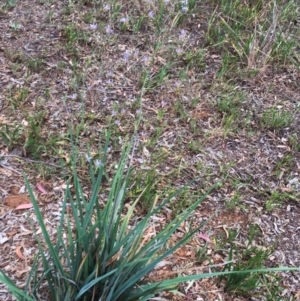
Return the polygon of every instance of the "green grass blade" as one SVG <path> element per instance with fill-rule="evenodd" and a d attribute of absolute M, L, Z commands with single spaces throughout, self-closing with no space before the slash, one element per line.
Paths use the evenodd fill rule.
<path fill-rule="evenodd" d="M 47 245 L 47 247 L 49 251 L 55 266 L 64 277 L 64 273 L 65 274 L 58 255 L 51 241 L 50 237 L 48 233 L 42 216 L 37 202 L 27 179 L 27 177 L 25 177 L 25 181 L 30 197 L 32 203 L 40 226 L 42 231 L 43 237 Z"/>
<path fill-rule="evenodd" d="M 178 277 L 173 279 L 165 280 L 161 282 L 153 283 L 146 285 L 144 285 L 137 289 L 137 292 L 131 295 L 133 296 L 125 300 L 127 301 L 132 300 L 136 300 L 141 297 L 149 294 L 149 297 L 153 296 L 153 290 L 155 289 L 154 293 L 169 290 L 173 287 L 183 282 L 191 281 L 220 276 L 225 276 L 229 274 L 233 274 L 236 273 L 241 274 L 246 273 L 244 274 L 255 273 L 266 273 L 286 271 L 299 271 L 300 268 L 277 267 L 279 268 L 264 268 L 251 270 L 239 271 L 240 272 L 233 271 L 219 272 L 207 273 Z"/>
<path fill-rule="evenodd" d="M 96 278 L 81 288 L 79 292 L 75 297 L 74 301 L 77 301 L 83 294 L 89 290 L 97 283 L 103 280 L 104 280 L 110 276 L 117 272 L 117 269 L 116 269 L 106 273 L 106 274 Z"/>
<path fill-rule="evenodd" d="M 29 296 L 25 293 L 13 283 L 11 279 L 2 271 L 0 269 L 0 282 L 4 283 L 15 297 L 20 300 L 29 301 L 35 301 L 34 299 Z"/>

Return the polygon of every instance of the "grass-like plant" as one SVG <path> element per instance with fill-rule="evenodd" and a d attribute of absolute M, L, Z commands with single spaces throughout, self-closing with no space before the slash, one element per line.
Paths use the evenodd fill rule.
<path fill-rule="evenodd" d="M 14 149 L 12 148 L 16 145 L 21 134 L 21 130 L 19 126 L 17 125 L 18 126 L 9 127 L 7 124 L 0 128 L 0 137 L 2 141 L 9 149 Z"/>
<path fill-rule="evenodd" d="M 260 273 L 253 273 L 249 272 L 247 273 L 239 274 L 239 273 L 222 276 L 221 275 L 220 279 L 226 279 L 225 290 L 231 292 L 238 294 L 245 295 L 253 295 L 253 291 L 259 287 L 260 277 Z M 261 249 L 253 247 L 246 250 L 243 255 L 242 259 L 236 263 L 230 263 L 227 267 L 228 271 L 229 270 L 239 271 L 247 269 L 247 270 L 263 266 L 262 265 L 264 260 L 265 260 L 269 257 L 270 253 Z M 231 246 L 229 257 L 232 258 L 232 253 L 233 249 Z"/>
<path fill-rule="evenodd" d="M 107 179 L 105 169 L 109 138 L 107 137 L 103 152 L 103 158 L 94 162 L 89 160 L 90 177 L 92 188 L 90 199 L 86 200 L 76 169 L 76 155 L 73 151 L 73 188 L 69 184 L 66 190 L 55 242 L 50 238 L 36 199 L 27 179 L 26 183 L 42 233 L 43 240 L 36 234 L 39 247 L 39 254 L 35 259 L 25 287 L 21 290 L 1 270 L 0 275 L 0 281 L 4 282 L 17 300 L 28 301 L 39 300 L 40 294 L 48 294 L 48 300 L 57 301 L 72 301 L 81 300 L 88 301 L 147 300 L 159 292 L 177 289 L 176 285 L 181 282 L 227 274 L 237 273 L 233 271 L 206 273 L 177 278 L 154 283 L 149 283 L 144 280 L 146 275 L 154 269 L 156 265 L 184 244 L 200 229 L 201 225 L 193 229 L 172 247 L 167 248 L 166 243 L 183 221 L 187 219 L 205 198 L 210 191 L 199 199 L 177 216 L 158 233 L 148 240 L 143 236 L 150 225 L 150 218 L 156 214 L 175 196 L 180 194 L 184 188 L 178 190 L 159 204 L 154 199 L 145 217 L 137 222 L 133 220 L 134 208 L 143 193 L 139 196 L 129 208 L 125 208 L 124 204 L 131 167 L 129 159 L 133 157 L 132 142 L 124 147 L 115 175 L 110 184 L 109 194 L 105 205 L 101 207 L 97 198 L 102 188 L 103 178 Z M 255 269 L 256 272 L 280 271 L 287 268 L 276 268 L 274 269 Z M 66 212 L 68 203 L 71 208 L 71 217 Z M 250 273 L 247 269 L 239 273 Z M 42 263 L 42 273 L 40 268 Z"/>
<path fill-rule="evenodd" d="M 275 107 L 271 107 L 263 112 L 261 120 L 262 125 L 268 128 L 273 129 L 282 129 L 289 126 L 294 120 L 295 116 L 289 111 L 281 109 L 280 110 Z"/>
<path fill-rule="evenodd" d="M 257 246 L 253 244 L 255 237 L 260 234 L 258 226 L 250 224 L 248 236 L 248 241 L 244 248 L 238 247 L 234 242 L 236 235 L 231 234 L 230 247 L 228 259 L 229 259 L 229 264 L 223 270 L 236 271 L 249 270 L 263 267 L 265 261 L 272 254 L 273 250 L 271 249 L 264 249 Z M 239 273 L 227 275 L 222 275 L 219 279 L 220 281 L 225 280 L 225 291 L 230 292 L 237 294 L 244 295 L 254 295 L 254 290 L 259 288 L 261 277 L 261 273 L 253 273 L 249 272 L 241 274 Z"/>

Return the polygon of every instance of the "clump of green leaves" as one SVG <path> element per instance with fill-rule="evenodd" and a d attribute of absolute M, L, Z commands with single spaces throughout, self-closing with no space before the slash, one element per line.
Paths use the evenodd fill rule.
<path fill-rule="evenodd" d="M 268 298 L 271 296 L 280 295 L 280 291 L 278 281 L 280 281 L 280 277 L 275 274 L 269 274 L 266 276 L 259 272 L 252 272 L 256 269 L 262 268 L 265 264 L 266 261 L 273 252 L 272 248 L 265 248 L 255 244 L 254 240 L 260 233 L 260 228 L 256 225 L 250 225 L 249 232 L 249 237 L 244 249 L 239 248 L 232 239 L 230 240 L 229 263 L 224 270 L 235 272 L 227 275 L 222 275 L 219 279 L 220 281 L 224 281 L 225 287 L 225 291 L 232 294 L 244 296 L 255 296 L 256 294 L 261 297 L 263 296 Z M 266 286 L 266 279 L 268 279 L 268 286 Z M 247 271 L 249 272 L 239 273 L 242 271 Z M 276 300 L 274 299 L 266 299 L 269 300 Z"/>
<path fill-rule="evenodd" d="M 0 7 L 7 10 L 11 10 L 18 4 L 18 0 L 4 0 L 2 6 Z"/>
<path fill-rule="evenodd" d="M 63 34 L 69 46 L 77 43 L 78 42 L 84 43 L 87 42 L 87 33 L 79 29 L 75 26 L 71 24 L 71 25 L 66 26 L 63 31 Z"/>
<path fill-rule="evenodd" d="M 24 103 L 25 103 L 28 98 L 29 94 L 29 90 L 26 88 L 21 88 L 20 90 L 16 91 L 17 92 L 13 94 L 15 95 L 11 95 L 10 100 L 11 105 L 13 109 L 14 110 L 19 107 Z"/>
<path fill-rule="evenodd" d="M 28 68 L 34 72 L 39 72 L 41 69 L 44 63 L 44 60 L 40 58 L 32 58 L 28 59 L 26 63 Z"/>
<path fill-rule="evenodd" d="M 43 122 L 45 117 L 45 113 L 42 111 L 37 114 L 28 117 L 29 123 L 28 121 L 28 126 L 26 132 L 26 139 L 24 145 L 24 150 L 26 154 L 26 155 L 30 155 L 34 157 L 35 158 L 39 158 L 46 148 L 46 144 L 47 144 L 42 134 L 42 130 L 41 126 Z"/>
<path fill-rule="evenodd" d="M 130 224 L 135 206 L 140 200 L 146 188 L 140 194 L 131 207 L 125 210 L 124 203 L 130 171 L 126 168 L 131 147 L 125 147 L 114 178 L 111 183 L 110 192 L 105 206 L 101 209 L 98 200 L 98 195 L 101 187 L 108 145 L 107 138 L 102 161 L 97 160 L 95 169 L 91 160 L 89 164 L 91 181 L 93 187 L 89 201 L 85 197 L 76 170 L 75 163 L 73 167 L 74 171 L 73 180 L 75 195 L 73 195 L 69 186 L 66 191 L 59 226 L 57 232 L 58 237 L 56 243 L 52 242 L 46 228 L 36 199 L 27 180 L 27 186 L 49 253 L 48 257 L 44 251 L 42 242 L 37 236 L 40 252 L 36 260 L 24 291 L 19 290 L 4 274 L 0 274 L 0 279 L 4 280 L 14 294 L 21 300 L 33 300 L 40 293 L 43 278 L 47 281 L 49 291 L 52 300 L 146 300 L 159 291 L 174 289 L 177 283 L 182 282 L 179 278 L 162 283 L 149 284 L 142 281 L 143 277 L 149 273 L 159 262 L 191 238 L 200 228 L 196 228 L 192 231 L 172 248 L 162 251 L 167 241 L 180 225 L 194 210 L 206 196 L 202 197 L 189 208 L 179 215 L 157 235 L 148 242 L 143 243 L 144 234 L 149 226 L 149 221 L 152 215 L 157 213 L 173 197 L 182 191 L 177 191 L 158 206 L 153 201 L 146 216 L 135 225 Z M 68 203 L 72 207 L 72 219 L 75 223 L 76 230 L 72 229 L 70 218 L 65 212 Z M 44 272 L 38 280 L 38 268 L 41 259 Z M 63 238 L 63 233 L 67 233 L 67 240 Z M 66 265 L 61 264 L 66 261 Z M 73 160 L 75 162 L 75 154 Z"/>
<path fill-rule="evenodd" d="M 279 207 L 282 206 L 283 203 L 289 200 L 293 200 L 293 201 L 297 200 L 297 198 L 291 194 L 284 192 L 273 191 L 268 197 L 265 203 L 265 208 L 267 212 L 270 212 Z"/>
<path fill-rule="evenodd" d="M 76 168 L 76 153 L 73 149 L 73 188 L 67 187 L 61 213 L 60 221 L 57 231 L 56 243 L 52 241 L 48 232 L 37 201 L 27 179 L 26 183 L 43 237 L 42 241 L 35 232 L 39 247 L 39 253 L 35 260 L 26 285 L 22 290 L 9 279 L 4 272 L 0 272 L 0 281 L 4 282 L 16 298 L 23 301 L 32 301 L 37 299 L 40 293 L 48 293 L 52 301 L 73 301 L 102 300 L 111 301 L 148 300 L 158 292 L 175 290 L 177 285 L 181 282 L 233 273 L 237 275 L 236 271 L 227 271 L 186 276 L 154 283 L 149 283 L 142 280 L 159 263 L 167 256 L 186 243 L 202 226 L 194 228 L 172 247 L 166 248 L 166 244 L 171 236 L 204 200 L 208 193 L 202 196 L 178 215 L 158 233 L 147 241 L 143 240 L 145 233 L 150 226 L 150 218 L 156 214 L 173 198 L 179 195 L 185 188 L 177 190 L 158 205 L 155 197 L 145 216 L 135 223 L 133 221 L 134 208 L 147 188 L 142 191 L 131 206 L 124 207 L 130 173 L 130 163 L 128 159 L 133 157 L 131 144 L 125 145 L 114 177 L 109 184 L 110 188 L 105 205 L 100 207 L 99 200 L 99 194 L 107 190 L 102 187 L 103 178 L 107 175 L 105 169 L 109 138 L 107 137 L 103 150 L 103 158 L 94 162 L 87 154 L 92 190 L 88 201 L 79 180 Z M 71 211 L 71 215 L 66 214 L 66 209 L 69 204 Z M 268 269 L 259 269 L 253 272 L 268 272 Z M 241 273 L 250 273 L 244 268 Z M 258 265 L 249 265 L 250 269 Z M 274 268 L 278 271 L 285 268 Z M 46 244 L 47 252 L 43 249 Z M 76 224 L 72 226 L 71 220 Z"/>
<path fill-rule="evenodd" d="M 20 139 L 21 130 L 19 126 L 14 126 L 12 127 L 8 125 L 4 125 L 0 130 L 0 136 L 5 145 L 10 149 L 8 150 L 12 150 L 18 143 L 19 137 Z"/>
<path fill-rule="evenodd" d="M 275 107 L 271 107 L 263 112 L 261 120 L 261 124 L 265 127 L 272 129 L 282 129 L 289 126 L 293 121 L 294 119 L 294 115 L 289 111 L 283 109 L 279 109 Z"/>
<path fill-rule="evenodd" d="M 242 274 L 232 274 L 225 276 L 226 280 L 225 290 L 228 292 L 243 295 L 250 295 L 259 285 L 260 277 L 260 273 L 253 273 L 250 272 Z M 249 270 L 262 267 L 265 260 L 269 257 L 270 253 L 269 253 L 264 250 L 257 247 L 252 247 L 244 251 L 241 258 L 235 263 L 231 262 L 227 267 L 228 270 L 234 271 L 238 271 Z M 230 260 L 232 260 L 234 247 L 232 247 L 229 254 Z M 234 251 L 237 252 L 237 250 Z"/>

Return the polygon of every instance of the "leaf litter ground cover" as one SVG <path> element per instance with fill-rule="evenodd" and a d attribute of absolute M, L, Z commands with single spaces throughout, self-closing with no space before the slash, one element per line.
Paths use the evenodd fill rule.
<path fill-rule="evenodd" d="M 219 1 L 184 2 L 168 1 L 121 1 L 102 3 L 95 1 L 4 1 L 0 11 L 0 65 L 1 179 L 0 228 L 1 268 L 21 286 L 25 283 L 37 246 L 26 214 L 35 221 L 33 209 L 15 209 L 29 204 L 22 174 L 26 174 L 37 195 L 48 229 L 55 240 L 66 179 L 72 172 L 71 162 L 69 128 L 74 132 L 79 153 L 77 165 L 79 177 L 86 180 L 84 188 L 89 195 L 88 167 L 86 155 L 89 151 L 95 161 L 102 159 L 99 149 L 101 133 L 110 125 L 112 137 L 108 159 L 109 164 L 108 177 L 112 174 L 127 136 L 132 134 L 137 120 L 141 118 L 135 155 L 133 159 L 134 170 L 127 203 L 132 203 L 146 185 L 150 186 L 136 208 L 136 219 L 145 214 L 152 199 L 158 195 L 160 199 L 191 180 L 196 180 L 183 197 L 173 200 L 161 214 L 153 218 L 153 233 L 149 229 L 149 237 L 217 182 L 223 183 L 195 212 L 194 223 L 207 222 L 203 231 L 149 274 L 149 280 L 165 279 L 181 274 L 186 275 L 214 268 L 221 271 L 227 261 L 248 263 L 253 254 L 243 254 L 251 247 L 272 251 L 264 263 L 269 267 L 280 266 L 299 266 L 299 159 L 299 28 L 298 24 L 299 10 L 296 1 L 269 1 L 260 7 L 259 2 L 233 1 L 226 3 Z M 291 300 L 299 296 L 299 273 L 282 273 L 282 279 L 261 279 L 256 285 L 257 291 L 243 292 L 229 291 L 225 281 L 219 282 L 216 278 L 187 283 L 178 288 L 183 296 L 168 294 L 160 297 L 170 300 L 262 300 Z M 189 223 L 184 223 L 172 239 L 170 245 L 189 230 Z M 10 294 L 1 286 L 0 295 L 3 300 L 11 300 Z M 105 203 L 108 191 L 103 191 L 99 201 Z M 230 254 L 233 245 L 238 250 Z"/>

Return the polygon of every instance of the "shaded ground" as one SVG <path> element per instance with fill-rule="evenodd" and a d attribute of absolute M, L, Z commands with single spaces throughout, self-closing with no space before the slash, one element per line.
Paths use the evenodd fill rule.
<path fill-rule="evenodd" d="M 36 1 L 20 1 L 13 7 L 3 6 L 0 12 L 0 104 L 1 142 L 0 183 L 0 268 L 7 272 L 19 285 L 23 285 L 37 247 L 26 213 L 15 209 L 18 205 L 28 203 L 22 172 L 26 174 L 36 190 L 49 230 L 55 235 L 65 180 L 71 170 L 70 163 L 69 126 L 73 130 L 79 150 L 78 167 L 83 180 L 87 172 L 85 155 L 89 149 L 95 160 L 99 157 L 100 136 L 111 123 L 112 135 L 109 172 L 113 170 L 126 136 L 133 133 L 136 120 L 142 118 L 139 126 L 137 148 L 134 160 L 135 176 L 132 183 L 138 188 L 149 180 L 156 191 L 163 195 L 196 177 L 187 195 L 171 204 L 156 222 L 158 228 L 219 180 L 223 185 L 211 194 L 194 215 L 195 224 L 211 219 L 202 231 L 215 243 L 207 244 L 204 254 L 199 253 L 205 241 L 199 236 L 181 249 L 150 275 L 150 279 L 170 277 L 174 270 L 184 270 L 186 274 L 201 270 L 208 271 L 207 265 L 219 265 L 220 270 L 228 259 L 228 250 L 232 241 L 243 249 L 249 240 L 249 231 L 254 227 L 257 232 L 252 246 L 273 247 L 266 266 L 300 266 L 299 245 L 299 194 L 300 190 L 299 173 L 300 160 L 299 121 L 300 86 L 298 28 L 283 15 L 277 26 L 278 33 L 288 34 L 295 42 L 289 53 L 280 43 L 255 52 L 243 55 L 221 24 L 225 16 L 216 3 L 203 3 L 196 6 L 191 14 L 177 14 L 175 3 L 168 3 L 167 16 L 158 30 L 148 12 L 156 9 L 155 5 L 148 2 L 133 8 L 125 0 L 117 16 L 103 6 L 76 3 L 72 6 L 60 1 L 53 3 Z M 185 297 L 170 295 L 163 296 L 169 300 L 250 300 L 251 297 L 234 296 L 223 291 L 225 287 L 214 278 L 184 285 L 181 290 Z M 291 300 L 300 296 L 299 273 L 281 273 L 283 280 L 279 282 L 282 299 Z M 0 300 L 13 300 L 4 287 L 0 285 Z M 135 27 L 140 15 L 146 16 L 139 29 Z M 263 300 L 259 293 L 252 292 L 252 300 Z M 178 236 L 188 230 L 188 222 L 178 232 Z M 223 30 L 219 35 L 211 31 L 210 26 Z M 268 59 L 263 55 L 270 47 L 272 56 Z M 148 206 L 146 200 L 139 207 L 142 212 Z M 253 29 L 246 27 L 240 31 L 245 34 Z M 119 20 L 129 16 L 130 21 L 123 23 Z M 29 209 L 29 216 L 34 219 L 34 213 Z M 263 18 L 264 10 L 257 14 Z M 153 181 L 146 178 L 149 173 Z"/>

